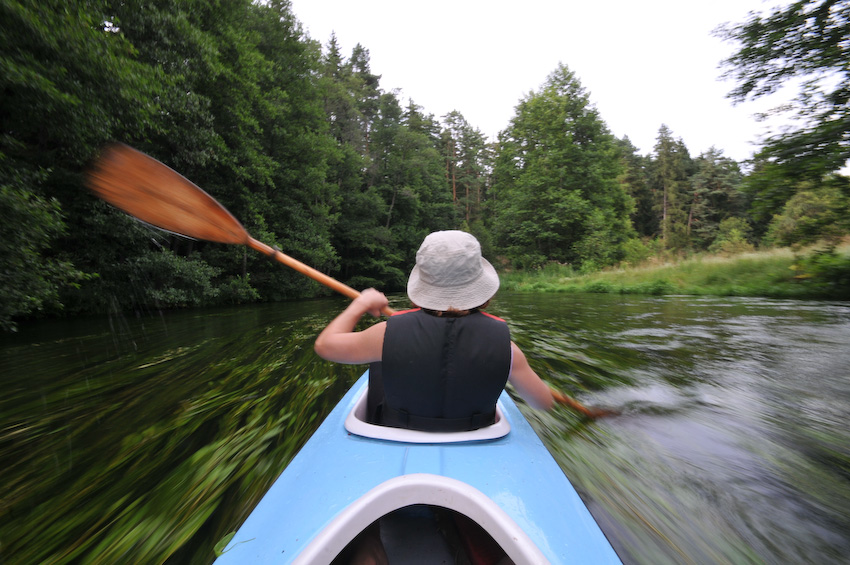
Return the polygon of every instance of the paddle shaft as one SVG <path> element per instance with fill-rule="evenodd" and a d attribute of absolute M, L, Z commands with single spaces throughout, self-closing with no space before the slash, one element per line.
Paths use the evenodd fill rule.
<path fill-rule="evenodd" d="M 351 299 L 357 298 L 361 293 L 347 285 L 253 238 L 241 224 L 215 199 L 189 180 L 152 157 L 123 144 L 115 144 L 106 147 L 87 175 L 87 184 L 99 197 L 131 215 L 154 226 L 193 238 L 222 243 L 245 245 L 274 259 Z M 589 409 L 561 392 L 551 389 L 556 402 L 567 405 L 591 418 L 604 415 L 604 411 Z M 390 316 L 395 312 L 387 306 L 381 311 Z"/>
<path fill-rule="evenodd" d="M 285 254 L 280 251 L 249 236 L 246 245 L 276 260 L 324 285 L 331 289 L 352 299 L 358 298 L 360 292 L 345 284 Z M 387 315 L 392 315 L 395 311 L 388 306 L 382 309 L 382 312 Z"/>

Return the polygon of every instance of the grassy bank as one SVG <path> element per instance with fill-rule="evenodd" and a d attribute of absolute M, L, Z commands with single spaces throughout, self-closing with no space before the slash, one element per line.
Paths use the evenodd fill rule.
<path fill-rule="evenodd" d="M 700 255 L 669 263 L 649 264 L 635 267 L 606 270 L 587 274 L 574 273 L 569 266 L 554 264 L 533 272 L 502 273 L 502 288 L 512 291 L 665 295 L 670 294 L 731 296 L 755 296 L 781 298 L 826 299 L 850 300 L 850 245 L 845 244 L 833 253 L 814 251 L 796 253 L 789 249 L 780 249 L 729 256 Z"/>

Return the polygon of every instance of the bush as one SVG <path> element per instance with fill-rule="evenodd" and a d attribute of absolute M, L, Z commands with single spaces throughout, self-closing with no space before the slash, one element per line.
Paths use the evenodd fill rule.
<path fill-rule="evenodd" d="M 639 239 L 633 238 L 623 243 L 622 247 L 624 255 L 622 263 L 626 265 L 633 266 L 638 265 L 645 262 L 654 255 L 654 251 L 651 247 L 651 242 L 645 242 Z"/>
<path fill-rule="evenodd" d="M 770 245 L 780 245 L 787 246 L 812 244 L 822 239 L 835 240 L 850 231 L 850 222 L 848 222 L 848 210 L 850 210 L 850 200 L 836 187 L 826 187 L 813 190 L 808 190 L 797 193 L 786 203 L 781 214 L 775 215 L 769 227 L 764 241 Z"/>
<path fill-rule="evenodd" d="M 635 284 L 637 285 L 628 288 L 628 294 L 643 294 L 657 296 L 665 295 L 674 293 L 678 290 L 672 283 L 664 279 Z"/>
<path fill-rule="evenodd" d="M 508 250 L 507 254 L 510 258 L 512 266 L 516 269 L 530 271 L 539 269 L 548 263 L 549 261 L 545 256 L 539 253 L 535 253 L 531 252 L 527 253 L 523 253 L 516 248 L 512 248 Z"/>
<path fill-rule="evenodd" d="M 220 304 L 240 304 L 254 302 L 260 300 L 260 293 L 249 284 L 250 275 L 247 273 L 245 277 L 237 276 L 231 278 L 218 288 L 218 294 L 216 302 Z"/>
<path fill-rule="evenodd" d="M 838 254 L 833 246 L 824 250 L 818 251 L 802 259 L 795 265 L 795 269 L 798 273 L 797 278 L 806 284 L 818 287 L 824 297 L 843 300 L 850 299 L 850 257 Z"/>
<path fill-rule="evenodd" d="M 719 224 L 718 233 L 713 242 L 709 248 L 709 252 L 729 255 L 755 251 L 755 249 L 749 238 L 752 230 L 748 223 L 742 218 L 736 218 L 732 217 L 724 220 Z"/>
<path fill-rule="evenodd" d="M 2 170 L 1 173 L 11 179 L 10 183 L 0 185 L 0 290 L 0 330 L 15 331 L 18 327 L 13 319 L 62 308 L 57 291 L 64 286 L 74 286 L 87 277 L 69 263 L 50 256 L 49 249 L 52 241 L 63 233 L 65 228 L 58 201 L 40 197 L 29 190 L 28 186 L 36 185 L 42 181 L 45 173 L 27 175 L 19 171 Z"/>
<path fill-rule="evenodd" d="M 594 273 L 600 271 L 601 267 L 592 259 L 589 259 L 582 262 L 579 271 L 580 274 L 585 275 Z"/>
<path fill-rule="evenodd" d="M 570 265 L 556 262 L 553 261 L 546 264 L 540 269 L 540 273 L 545 277 L 554 279 L 567 278 L 574 276 L 574 271 Z"/>
<path fill-rule="evenodd" d="M 584 285 L 583 291 L 589 293 L 603 293 L 601 294 L 617 292 L 614 285 L 608 281 L 602 280 L 595 280 L 597 281 L 592 281 Z"/>
<path fill-rule="evenodd" d="M 132 287 L 139 290 L 140 295 L 133 297 L 143 305 L 164 308 L 211 305 L 216 302 L 220 291 L 212 285 L 212 279 L 219 274 L 218 270 L 205 262 L 196 254 L 185 257 L 179 256 L 167 249 L 160 252 L 150 251 L 132 260 L 130 274 Z"/>

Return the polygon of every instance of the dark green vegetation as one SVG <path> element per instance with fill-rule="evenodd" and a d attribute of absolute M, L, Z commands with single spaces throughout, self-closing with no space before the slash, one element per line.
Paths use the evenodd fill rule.
<path fill-rule="evenodd" d="M 57 321 L 54 335 L 22 332 L 26 339 L 21 345 L 6 344 L 0 357 L 5 392 L 0 404 L 0 460 L 3 464 L 4 503 L 0 515 L 0 560 L 4 563 L 211 563 L 214 543 L 240 522 L 359 374 L 357 367 L 330 368 L 315 356 L 308 344 L 326 318 L 307 303 L 286 305 L 288 310 L 222 309 L 158 319 L 116 316 Z M 30 344 L 41 339 L 51 352 L 45 356 Z M 221 507 L 227 508 L 228 519 L 221 521 Z M 325 374 L 316 376 L 317 367 L 324 364 Z"/>
<path fill-rule="evenodd" d="M 563 64 L 518 103 L 514 117 L 493 143 L 456 111 L 437 118 L 412 102 L 403 107 L 397 92 L 383 90 L 363 45 L 344 57 L 332 36 L 325 46 L 305 36 L 286 1 L 126 0 L 0 0 L 0 216 L 3 220 L 0 259 L 0 326 L 14 330 L 16 320 L 59 313 L 110 312 L 293 299 L 325 292 L 306 279 L 244 249 L 188 240 L 152 229 L 96 200 L 83 188 L 82 173 L 104 144 L 119 139 L 163 161 L 212 194 L 257 238 L 353 286 L 400 290 L 420 240 L 432 230 L 458 228 L 473 232 L 500 266 L 534 270 L 555 261 L 585 272 L 623 263 L 636 264 L 661 253 L 750 250 L 757 245 L 788 245 L 841 236 L 849 231 L 850 180 L 835 173 L 847 162 L 847 51 L 848 1 L 804 1 L 724 31 L 741 49 L 726 64 L 741 86 L 732 95 L 742 100 L 768 92 L 788 76 L 828 76 L 832 90 L 807 82 L 798 105 L 806 127 L 770 140 L 746 172 L 717 148 L 693 158 L 682 140 L 662 124 L 653 153 L 641 156 L 628 140 L 614 138 L 573 72 Z"/>

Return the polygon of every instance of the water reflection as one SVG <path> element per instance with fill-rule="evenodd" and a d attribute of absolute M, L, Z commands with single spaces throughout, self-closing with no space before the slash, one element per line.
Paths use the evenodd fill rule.
<path fill-rule="evenodd" d="M 587 404 L 617 408 L 622 416 L 588 423 L 564 408 L 548 414 L 524 410 L 627 563 L 840 563 L 850 551 L 850 434 L 845 430 L 850 404 L 847 369 L 850 364 L 850 309 L 840 304 L 772 300 L 506 294 L 498 297 L 491 310 L 510 321 L 514 338 L 544 377 Z M 34 325 L 0 342 L 0 366 L 5 394 L 0 398 L 0 474 L 4 490 L 0 516 L 0 563 L 118 562 L 130 554 L 138 562 L 210 563 L 214 544 L 237 525 L 362 370 L 320 362 L 310 350 L 316 333 L 345 303 L 339 298 L 305 303 L 53 322 Z"/>

